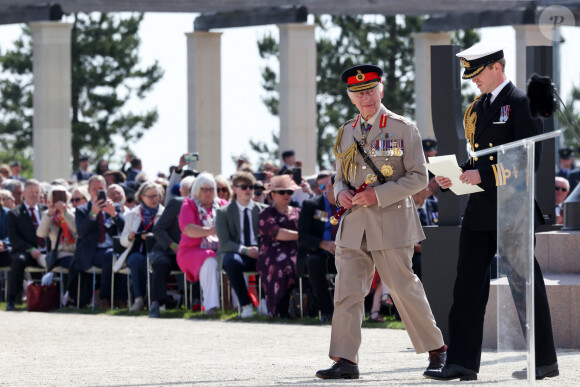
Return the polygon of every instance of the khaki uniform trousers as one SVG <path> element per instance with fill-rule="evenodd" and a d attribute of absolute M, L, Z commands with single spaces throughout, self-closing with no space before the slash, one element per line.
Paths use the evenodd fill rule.
<path fill-rule="evenodd" d="M 329 355 L 332 359 L 343 358 L 358 364 L 358 352 L 361 342 L 361 326 L 364 316 L 364 298 L 369 293 L 376 264 L 380 277 L 389 290 L 415 349 L 416 353 L 422 353 L 442 347 L 444 342 L 429 305 L 421 282 L 411 269 L 411 260 L 413 252 L 413 246 L 395 249 L 372 251 L 366 251 L 366 240 L 364 236 L 360 250 L 341 247 L 336 248 L 335 262 L 337 270 L 331 340 Z"/>

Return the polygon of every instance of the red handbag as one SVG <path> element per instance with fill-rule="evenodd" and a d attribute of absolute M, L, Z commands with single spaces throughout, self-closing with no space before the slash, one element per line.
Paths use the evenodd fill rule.
<path fill-rule="evenodd" d="M 27 286 L 27 307 L 28 311 L 38 311 L 45 312 L 59 307 L 60 299 L 60 295 L 58 287 L 54 284 L 43 286 L 39 284 L 31 284 Z"/>

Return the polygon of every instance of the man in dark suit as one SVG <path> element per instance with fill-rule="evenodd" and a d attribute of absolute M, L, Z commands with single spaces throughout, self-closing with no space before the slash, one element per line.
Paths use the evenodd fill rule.
<path fill-rule="evenodd" d="M 559 155 L 559 162 L 558 169 L 556 173 L 556 176 L 565 178 L 569 180 L 571 173 L 575 172 L 574 163 L 574 152 L 572 148 L 561 148 L 558 153 Z"/>
<path fill-rule="evenodd" d="M 7 218 L 7 227 L 8 235 L 12 248 L 12 254 L 11 269 L 9 275 L 8 297 L 6 307 L 7 311 L 16 310 L 14 305 L 17 295 L 21 292 L 24 275 L 24 271 L 27 266 L 34 266 L 36 267 L 47 266 L 42 262 L 44 253 L 46 253 L 46 240 L 43 238 L 38 238 L 36 234 L 36 230 L 40 222 L 41 213 L 46 209 L 45 205 L 38 204 L 41 192 L 39 182 L 33 179 L 26 180 L 23 195 L 23 202 L 10 211 Z"/>
<path fill-rule="evenodd" d="M 287 150 L 282 153 L 282 159 L 284 164 L 280 170 L 279 169 L 278 175 L 282 175 L 287 173 L 293 169 L 296 165 L 296 159 L 294 150 Z"/>
<path fill-rule="evenodd" d="M 113 247 L 113 237 L 119 235 L 124 227 L 124 219 L 121 208 L 110 199 L 98 199 L 99 191 L 106 191 L 106 183 L 104 177 L 95 174 L 88 180 L 88 189 L 92 200 L 77 208 L 75 214 L 75 219 L 78 235 L 73 267 L 76 271 L 83 272 L 94 266 L 102 268 L 101 283 L 99 293 L 99 309 L 105 310 L 110 308 Z M 126 307 L 127 291 L 121 274 L 115 274 L 115 293 L 116 305 L 121 308 Z"/>
<path fill-rule="evenodd" d="M 79 182 L 88 180 L 93 174 L 89 171 L 90 161 L 88 156 L 86 155 L 81 155 L 79 158 L 79 168 L 73 175 L 73 179 L 77 180 Z"/>
<path fill-rule="evenodd" d="M 498 179 L 500 168 L 494 154 L 469 160 L 461 166 L 464 172 L 460 177 L 464 183 L 477 185 L 485 190 L 470 195 L 465 211 L 460 236 L 457 272 L 453 295 L 453 303 L 449 316 L 449 345 L 447 363 L 441 370 L 425 371 L 424 376 L 439 380 L 476 380 L 480 365 L 484 316 L 490 288 L 490 265 L 497 249 L 497 186 L 505 183 Z M 531 118 L 528 99 L 524 92 L 518 89 L 506 78 L 502 46 L 480 43 L 458 54 L 465 68 L 463 79 L 472 79 L 483 94 L 474 101 L 465 114 L 465 132 L 473 150 L 480 150 L 540 134 L 543 126 L 541 120 Z M 553 377 L 559 374 L 551 324 L 550 311 L 542 273 L 536 260 L 534 260 L 536 378 Z M 445 177 L 437 176 L 437 183 L 444 189 L 448 189 L 452 182 Z M 536 169 L 540 165 L 539 160 L 541 152 L 540 144 L 536 144 Z M 525 377 L 525 373 L 518 372 L 513 377 Z M 537 213 L 536 223 L 542 221 L 541 214 Z M 511 289 L 517 288 L 517 283 Z"/>
<path fill-rule="evenodd" d="M 232 181 L 234 195 L 231 203 L 218 209 L 216 213 L 216 231 L 219 241 L 218 262 L 226 272 L 230 283 L 237 296 L 241 309 L 241 318 L 247 318 L 253 316 L 254 310 L 248 291 L 243 272 L 256 271 L 256 264 L 259 254 L 258 239 L 259 235 L 258 228 L 258 214 L 267 206 L 252 200 L 254 188 L 256 181 L 252 173 L 238 172 L 233 176 Z"/>
<path fill-rule="evenodd" d="M 330 222 L 330 218 L 337 212 L 333 186 L 335 177 L 333 174 L 322 195 L 310 200 L 304 201 L 300 215 L 298 228 L 299 242 L 299 248 L 297 256 L 297 270 L 299 277 L 308 274 L 309 282 L 314 292 L 321 313 L 320 322 L 328 322 L 332 321 L 333 304 L 326 275 L 330 273 L 336 273 L 334 258 L 336 246 L 334 242 L 338 228 L 338 224 L 333 226 Z"/>
<path fill-rule="evenodd" d="M 156 242 L 150 255 L 150 262 L 152 269 L 150 289 L 151 296 L 150 317 L 155 318 L 160 317 L 160 309 L 165 303 L 167 292 L 167 278 L 172 270 L 179 270 L 176 260 L 176 255 L 179 249 L 179 244 L 181 237 L 181 231 L 178 220 L 184 197 L 175 197 L 169 201 L 163 213 L 154 227 L 153 231 Z"/>

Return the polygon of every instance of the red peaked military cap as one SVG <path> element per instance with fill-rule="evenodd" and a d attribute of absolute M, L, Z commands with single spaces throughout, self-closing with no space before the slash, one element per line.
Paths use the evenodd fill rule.
<path fill-rule="evenodd" d="M 384 71 L 380 67 L 368 64 L 362 65 L 355 66 L 344 71 L 341 76 L 343 82 L 347 83 L 347 89 L 352 92 L 357 92 L 375 88 L 381 81 L 381 77 Z"/>

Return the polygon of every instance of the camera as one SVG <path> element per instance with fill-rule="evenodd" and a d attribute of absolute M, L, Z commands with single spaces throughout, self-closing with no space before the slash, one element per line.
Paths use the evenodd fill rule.
<path fill-rule="evenodd" d="M 184 161 L 187 162 L 199 161 L 199 153 L 197 152 L 193 152 L 186 154 L 184 157 Z"/>

